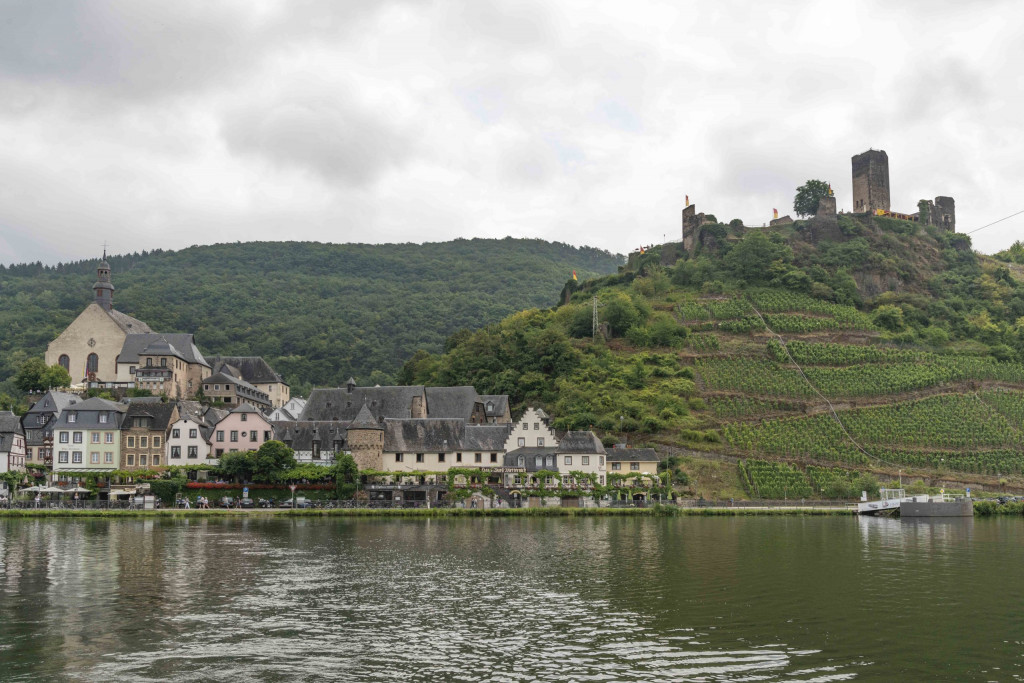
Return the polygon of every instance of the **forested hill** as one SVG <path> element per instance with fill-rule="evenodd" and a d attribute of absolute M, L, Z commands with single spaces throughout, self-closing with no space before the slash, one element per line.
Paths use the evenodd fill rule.
<path fill-rule="evenodd" d="M 555 306 L 560 290 L 576 269 L 581 279 L 614 272 L 623 259 L 605 251 L 537 240 L 508 238 L 500 240 L 476 239 L 438 243 L 374 245 L 273 242 L 223 244 L 109 257 L 115 288 L 115 308 L 141 319 L 157 331 L 194 332 L 201 350 L 206 354 L 262 355 L 293 385 L 293 393 L 305 393 L 311 385 L 340 385 L 351 375 L 362 383 L 386 383 L 418 347 L 440 352 L 447 337 L 460 329 L 477 329 L 522 308 Z M 26 356 L 41 355 L 49 342 L 92 300 L 98 258 L 49 267 L 37 263 L 0 268 L 0 381 L 9 379 Z"/>
<path fill-rule="evenodd" d="M 919 477 L 940 487 L 943 480 L 1024 486 L 1024 288 L 1011 265 L 973 252 L 968 237 L 912 222 L 846 214 L 826 231 L 812 221 L 765 230 L 744 228 L 737 222 L 702 226 L 692 256 L 669 244 L 631 257 L 626 272 L 581 283 L 570 303 L 551 310 L 523 311 L 463 339 L 442 356 L 419 352 L 401 373 L 405 383 L 472 384 L 483 393 L 510 393 L 517 408 L 530 403 L 546 408 L 561 429 L 594 427 L 609 442 L 620 441 L 715 453 L 714 459 L 689 458 L 687 467 L 704 495 L 783 497 L 859 493 L 865 470 L 879 477 Z M 592 341 L 591 298 L 596 296 L 610 336 Z M 744 464 L 722 466 L 724 455 Z"/>

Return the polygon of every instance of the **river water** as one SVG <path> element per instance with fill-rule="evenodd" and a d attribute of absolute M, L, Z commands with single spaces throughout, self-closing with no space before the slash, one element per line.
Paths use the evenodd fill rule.
<path fill-rule="evenodd" d="M 830 681 L 1021 680 L 1024 676 L 1024 519 L 918 521 L 844 517 L 375 519 L 256 517 L 244 519 L 0 520 L 0 680 L 265 681 L 320 680 L 571 681 Z"/>

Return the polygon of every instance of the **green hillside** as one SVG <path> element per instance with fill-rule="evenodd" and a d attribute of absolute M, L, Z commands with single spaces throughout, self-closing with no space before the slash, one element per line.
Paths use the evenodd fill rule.
<path fill-rule="evenodd" d="M 561 288 L 575 269 L 581 278 L 614 272 L 622 258 L 604 251 L 542 241 L 506 238 L 502 240 L 457 240 L 443 243 L 378 245 L 281 242 L 224 244 L 110 257 L 115 287 L 115 306 L 160 331 L 195 332 L 200 349 L 209 354 L 262 355 L 292 384 L 293 393 L 306 393 L 311 386 L 340 385 L 351 375 L 365 383 L 387 383 L 415 348 L 442 351 L 444 340 L 456 330 L 480 328 L 522 308 L 553 305 Z M 0 267 L 0 382 L 9 380 L 25 357 L 43 354 L 46 346 L 91 300 L 97 259 L 48 267 L 38 264 Z"/>
<path fill-rule="evenodd" d="M 419 383 L 473 383 L 481 392 L 509 392 L 517 403 L 545 406 L 562 428 L 595 428 L 607 438 L 715 454 L 714 477 L 722 474 L 721 462 L 740 461 L 712 493 L 740 486 L 748 495 L 825 495 L 860 488 L 859 471 L 965 482 L 1020 484 L 1024 465 L 1024 286 L 1005 264 L 971 251 L 969 238 L 910 222 L 841 214 L 837 231 L 825 232 L 804 221 L 769 232 L 722 224 L 703 225 L 692 257 L 673 244 L 631 256 L 626 272 L 581 283 L 568 304 L 552 309 L 523 311 L 467 337 L 443 355 L 417 354 L 403 369 L 402 380 Z M 608 336 L 592 340 L 592 298 L 597 297 Z M 709 468 L 690 454 L 691 469 Z"/>

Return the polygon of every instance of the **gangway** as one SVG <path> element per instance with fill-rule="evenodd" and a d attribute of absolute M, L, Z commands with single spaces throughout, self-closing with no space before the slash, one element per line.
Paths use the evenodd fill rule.
<path fill-rule="evenodd" d="M 870 501 L 866 500 L 866 495 L 862 497 L 862 501 L 857 504 L 857 510 L 858 514 L 871 514 L 887 510 L 899 509 L 904 499 L 912 500 L 907 497 L 904 489 L 891 489 L 881 488 L 879 492 L 880 494 L 880 500 L 876 501 Z"/>

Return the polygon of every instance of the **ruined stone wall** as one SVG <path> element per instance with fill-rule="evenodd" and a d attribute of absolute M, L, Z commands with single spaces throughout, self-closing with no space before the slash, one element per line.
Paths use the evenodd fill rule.
<path fill-rule="evenodd" d="M 858 213 L 873 213 L 879 209 L 890 211 L 890 195 L 888 161 L 887 154 L 881 150 L 870 150 L 852 157 L 853 193 L 853 212 Z"/>

